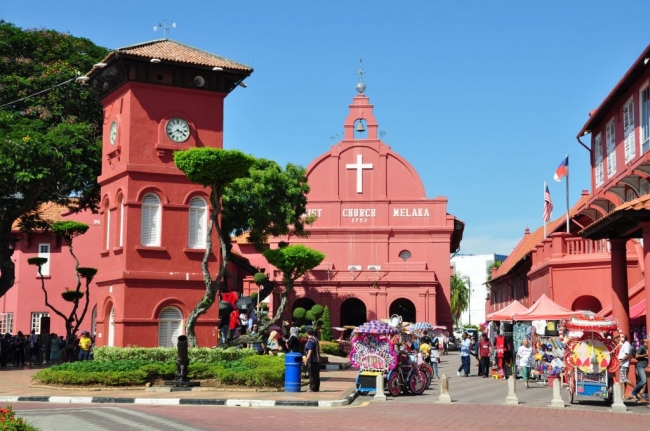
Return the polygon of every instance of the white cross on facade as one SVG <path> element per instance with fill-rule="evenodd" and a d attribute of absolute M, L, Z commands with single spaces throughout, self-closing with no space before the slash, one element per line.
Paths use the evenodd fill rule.
<path fill-rule="evenodd" d="M 346 164 L 346 169 L 356 169 L 357 177 L 356 175 L 357 185 L 357 193 L 362 193 L 362 169 L 372 169 L 374 164 L 362 164 L 362 154 L 357 154 L 357 160 L 356 164 Z"/>

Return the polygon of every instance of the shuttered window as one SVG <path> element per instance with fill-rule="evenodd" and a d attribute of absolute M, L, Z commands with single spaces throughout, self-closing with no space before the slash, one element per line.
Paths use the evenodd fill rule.
<path fill-rule="evenodd" d="M 161 209 L 160 200 L 158 196 L 154 194 L 148 194 L 143 199 L 141 211 L 141 245 L 146 246 L 160 246 Z"/>
<path fill-rule="evenodd" d="M 38 257 L 42 258 L 46 258 L 48 260 L 41 267 L 41 274 L 44 276 L 50 276 L 50 243 L 42 243 L 38 245 Z M 37 274 L 38 276 L 38 271 Z"/>
<path fill-rule="evenodd" d="M 111 221 L 110 214 L 110 210 L 107 205 L 105 209 L 105 250 L 109 250 L 110 244 L 110 225 Z"/>
<path fill-rule="evenodd" d="M 650 193 L 650 183 L 646 180 L 642 179 L 640 185 L 640 196 L 645 195 Z"/>
<path fill-rule="evenodd" d="M 624 131 L 625 147 L 625 161 L 626 163 L 632 160 L 636 155 L 635 129 L 634 116 L 634 101 L 631 97 L 624 107 L 623 112 Z"/>
<path fill-rule="evenodd" d="M 121 196 L 120 198 L 119 213 L 120 211 L 119 218 L 119 230 L 118 245 L 119 247 L 123 247 L 124 224 L 124 196 Z"/>
<path fill-rule="evenodd" d="M 602 141 L 602 135 L 600 132 L 594 139 L 594 153 L 595 175 L 595 179 L 596 187 L 601 186 L 604 182 L 603 154 Z"/>
<path fill-rule="evenodd" d="M 650 148 L 650 87 L 646 86 L 640 93 L 640 97 L 641 113 L 640 117 L 641 133 L 640 135 L 641 139 L 641 152 L 643 153 L 647 152 Z"/>
<path fill-rule="evenodd" d="M 204 199 L 196 197 L 192 199 L 190 203 L 189 214 L 188 243 L 188 247 L 200 249 L 206 247 L 207 215 L 207 204 Z"/>
<path fill-rule="evenodd" d="M 110 312 L 109 317 L 108 338 L 108 346 L 114 346 L 115 326 L 115 310 L 112 306 Z"/>
<path fill-rule="evenodd" d="M 616 174 L 617 167 L 616 166 L 616 148 L 615 127 L 615 123 L 613 118 L 606 126 L 606 135 L 607 157 L 607 174 L 609 180 Z"/>
<path fill-rule="evenodd" d="M 161 312 L 159 319 L 159 338 L 158 345 L 161 347 L 177 347 L 178 338 L 182 333 L 182 328 L 183 324 L 181 311 L 175 307 L 166 307 Z"/>

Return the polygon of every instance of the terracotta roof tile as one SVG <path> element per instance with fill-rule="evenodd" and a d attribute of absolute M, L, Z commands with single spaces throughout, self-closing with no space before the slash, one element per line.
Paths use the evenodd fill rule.
<path fill-rule="evenodd" d="M 246 71 L 252 71 L 251 67 L 236 62 L 178 42 L 167 39 L 161 39 L 116 49 L 117 53 L 146 58 L 157 58 L 163 60 L 208 67 L 220 67 L 226 69 Z M 111 57 L 111 53 L 107 58 Z"/>
<path fill-rule="evenodd" d="M 640 197 L 620 205 L 610 212 L 594 222 L 578 233 L 581 234 L 588 229 L 591 231 L 594 227 L 598 226 L 603 223 L 614 215 L 624 212 L 631 212 L 645 210 L 650 210 L 650 195 L 644 195 Z"/>
<path fill-rule="evenodd" d="M 544 238 L 544 228 L 541 226 L 535 231 L 524 236 L 495 273 L 491 280 L 493 280 L 506 275 L 536 247 Z M 547 224 L 547 234 L 552 233 L 564 226 L 566 221 L 566 215 L 564 213 L 560 217 L 552 221 Z M 582 209 L 591 196 L 589 195 L 583 195 L 579 201 L 569 210 L 570 217 L 577 215 Z"/>
<path fill-rule="evenodd" d="M 63 220 L 63 215 L 69 212 L 67 207 L 56 204 L 57 203 L 48 202 L 40 205 L 36 211 L 40 216 L 44 220 L 46 220 L 52 223 L 54 222 Z M 12 224 L 12 230 L 19 230 L 19 219 Z"/>

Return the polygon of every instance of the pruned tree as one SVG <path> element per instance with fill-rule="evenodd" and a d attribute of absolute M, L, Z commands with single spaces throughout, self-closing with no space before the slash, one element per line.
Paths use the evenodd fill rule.
<path fill-rule="evenodd" d="M 332 341 L 332 337 L 331 316 L 330 311 L 328 306 L 325 306 L 324 309 L 322 319 L 323 324 L 322 329 L 321 336 L 324 341 Z"/>
<path fill-rule="evenodd" d="M 307 247 L 301 244 L 291 245 L 281 244 L 279 248 L 265 250 L 263 254 L 267 261 L 281 271 L 285 288 L 281 295 L 281 300 L 279 305 L 274 314 L 272 319 L 259 329 L 262 332 L 280 319 L 285 307 L 289 296 L 293 291 L 295 281 L 301 277 L 308 271 L 319 265 L 326 256 L 322 253 Z"/>
<path fill-rule="evenodd" d="M 324 311 L 324 307 L 322 305 L 316 304 L 311 308 L 311 309 L 307 311 L 305 317 L 306 319 L 311 321 L 314 326 L 316 325 L 318 321 L 322 316 Z"/>
<path fill-rule="evenodd" d="M 73 291 L 66 287 L 66 290 L 60 293 L 64 300 L 72 303 L 72 308 L 67 315 L 50 303 L 49 298 L 48 291 L 45 286 L 44 277 L 42 273 L 42 267 L 48 260 L 47 258 L 35 257 L 28 259 L 28 264 L 37 266 L 46 305 L 56 314 L 65 320 L 66 332 L 66 340 L 70 341 L 77 332 L 83 322 L 87 312 L 90 301 L 90 284 L 97 272 L 97 269 L 88 267 L 81 267 L 78 259 L 74 252 L 73 245 L 74 238 L 85 233 L 89 227 L 87 224 L 73 221 L 60 221 L 52 224 L 51 228 L 52 232 L 63 239 L 68 246 L 68 250 L 75 263 L 76 286 Z M 84 299 L 83 307 L 80 314 L 78 313 L 80 305 L 81 299 Z M 82 291 L 82 278 L 85 282 L 83 285 L 84 289 Z"/>
<path fill-rule="evenodd" d="M 298 322 L 301 323 L 306 317 L 307 310 L 305 308 L 301 307 L 296 307 L 293 311 L 292 317 Z"/>
<path fill-rule="evenodd" d="M 253 157 L 237 150 L 226 150 L 214 148 L 194 148 L 184 151 L 178 151 L 174 153 L 174 161 L 177 167 L 193 182 L 210 188 L 210 204 L 212 209 L 209 220 L 206 235 L 206 250 L 202 260 L 202 271 L 206 288 L 205 293 L 203 297 L 188 316 L 186 323 L 186 331 L 189 345 L 193 347 L 197 345 L 195 330 L 196 322 L 200 316 L 206 313 L 214 303 L 227 270 L 227 243 L 223 240 L 225 236 L 220 222 L 222 210 L 222 198 L 226 187 L 238 178 L 248 175 L 248 171 L 255 161 Z M 209 270 L 209 258 L 212 253 L 212 238 L 213 230 L 215 230 L 220 241 L 218 259 L 220 265 L 219 270 L 214 280 L 213 280 Z"/>
<path fill-rule="evenodd" d="M 0 19 L 0 296 L 4 295 L 15 283 L 15 267 L 12 257 L 16 239 L 11 235 L 15 222 L 20 220 L 21 229 L 26 231 L 36 228 L 47 228 L 47 223 L 39 217 L 37 209 L 44 203 L 53 202 L 76 210 L 89 208 L 96 209 L 99 201 L 99 187 L 96 180 L 101 170 L 101 141 L 102 107 L 86 88 L 76 82 L 78 72 L 88 70 L 108 53 L 107 49 L 95 45 L 89 40 L 45 29 L 23 30 Z"/>

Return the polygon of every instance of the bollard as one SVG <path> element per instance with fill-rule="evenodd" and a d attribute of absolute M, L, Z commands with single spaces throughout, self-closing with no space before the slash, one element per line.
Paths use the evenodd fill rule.
<path fill-rule="evenodd" d="M 452 401 L 449 391 L 449 383 L 448 378 L 446 375 L 442 375 L 441 380 L 441 392 L 438 401 L 440 403 L 451 403 Z"/>
<path fill-rule="evenodd" d="M 505 404 L 510 405 L 517 405 L 519 404 L 518 399 L 516 395 L 515 379 L 514 375 L 510 375 L 508 379 L 508 394 L 505 401 Z"/>
<path fill-rule="evenodd" d="M 610 410 L 612 412 L 624 413 L 627 412 L 627 409 L 624 403 L 623 404 L 621 385 L 618 383 L 613 383 L 613 403 Z"/>
<path fill-rule="evenodd" d="M 563 400 L 561 396 L 561 386 L 562 384 L 560 379 L 555 379 L 553 383 L 553 398 L 551 403 L 551 407 L 556 408 L 565 408 L 565 405 Z"/>
<path fill-rule="evenodd" d="M 383 373 L 379 373 L 376 377 L 376 393 L 373 399 L 374 401 L 378 401 L 383 402 L 387 401 L 387 398 L 384 392 L 384 378 Z"/>

